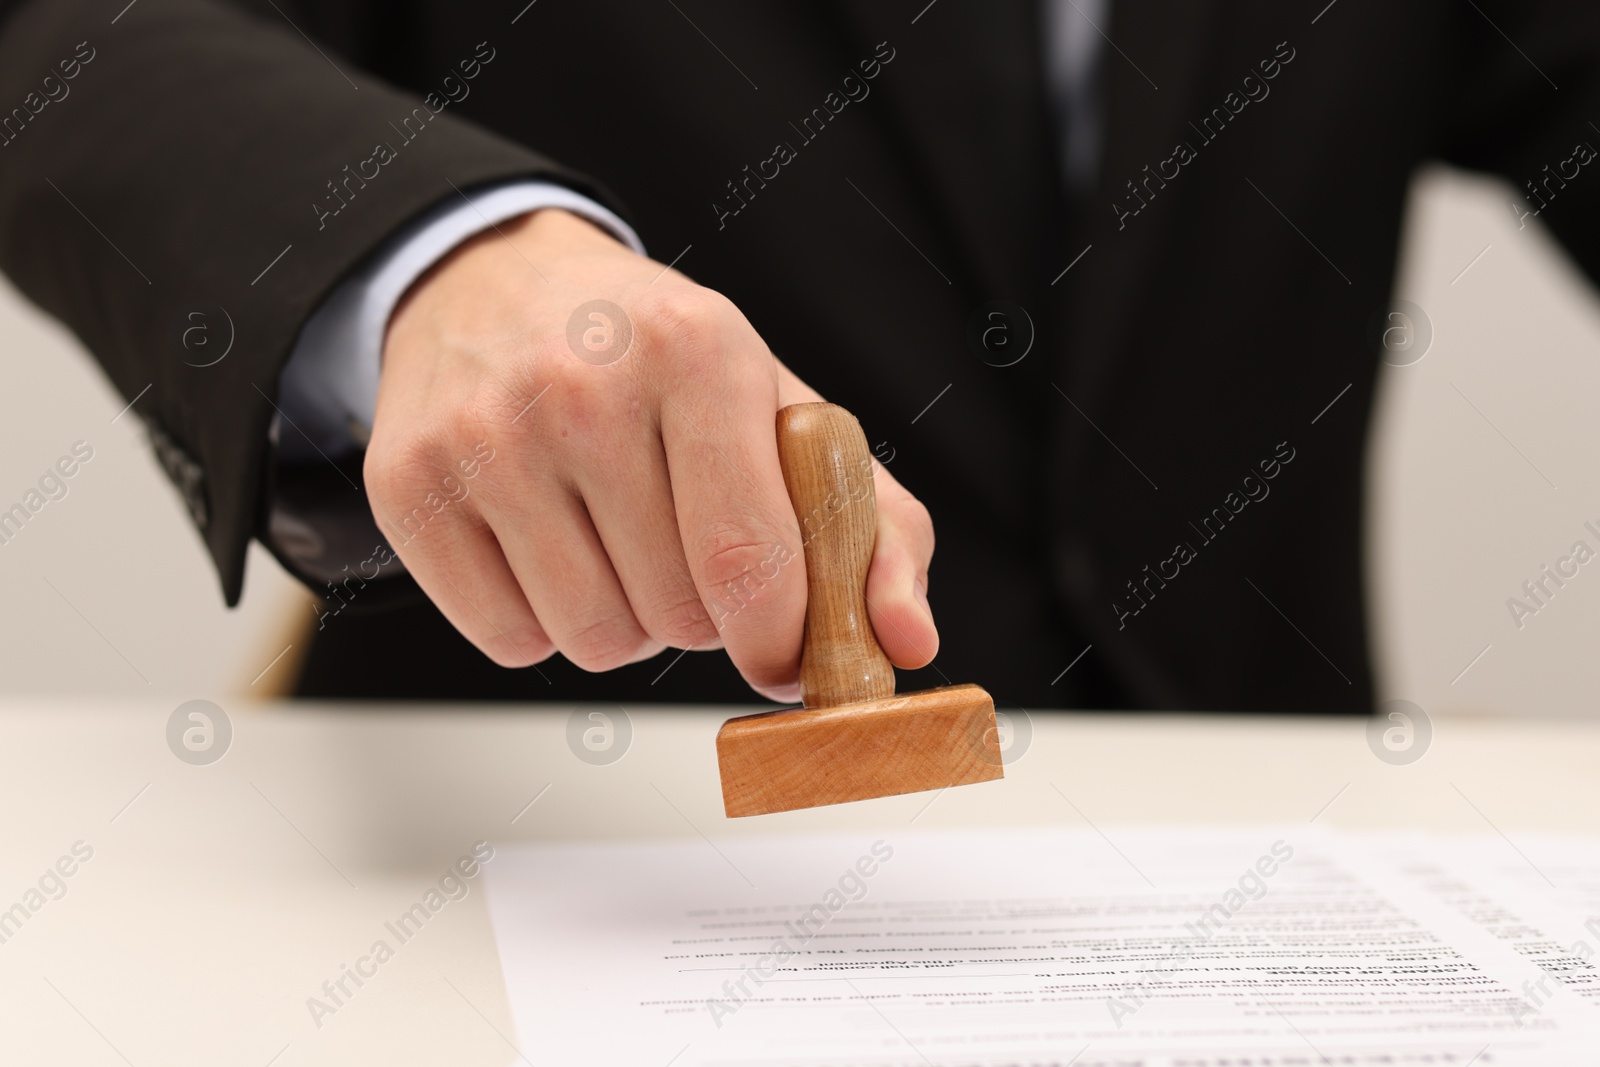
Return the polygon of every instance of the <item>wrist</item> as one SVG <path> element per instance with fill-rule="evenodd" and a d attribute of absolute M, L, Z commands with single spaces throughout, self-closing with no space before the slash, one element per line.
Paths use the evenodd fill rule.
<path fill-rule="evenodd" d="M 630 247 L 599 223 L 563 208 L 550 207 L 533 210 L 491 226 L 462 241 L 421 274 L 408 288 L 395 305 L 386 328 L 386 335 L 421 294 L 458 269 L 505 254 L 507 247 L 548 281 L 548 265 L 565 255 L 587 253 L 634 253 Z"/>
<path fill-rule="evenodd" d="M 605 246 L 633 251 L 631 247 L 617 234 L 598 221 L 561 207 L 547 207 L 533 210 L 515 217 L 499 227 L 519 248 L 525 245 L 557 245 L 562 242 L 599 243 Z M 491 229 L 478 237 L 496 237 L 495 231 Z"/>

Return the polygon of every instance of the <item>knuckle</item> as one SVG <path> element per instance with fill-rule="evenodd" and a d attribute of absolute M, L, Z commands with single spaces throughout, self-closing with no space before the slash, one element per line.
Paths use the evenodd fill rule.
<path fill-rule="evenodd" d="M 448 459 L 449 453 L 430 450 L 426 458 L 417 458 L 384 468 L 368 485 L 368 496 L 373 516 L 380 530 L 399 548 L 413 551 L 424 533 L 443 524 L 450 527 L 470 518 L 471 513 L 462 509 L 472 491 Z M 449 547 L 447 538 L 435 546 L 435 553 Z"/>
<path fill-rule="evenodd" d="M 631 662 L 648 639 L 631 616 L 612 615 L 578 624 L 560 643 L 560 649 L 564 656 L 581 669 L 591 672 L 607 671 Z"/>
<path fill-rule="evenodd" d="M 691 589 L 666 595 L 646 613 L 647 621 L 646 629 L 653 638 L 672 647 L 689 648 L 713 641 L 717 631 L 699 597 Z"/>
<path fill-rule="evenodd" d="M 678 285 L 648 294 L 640 299 L 639 313 L 643 325 L 655 345 L 687 356 L 703 355 L 715 351 L 720 342 L 733 306 L 727 298 L 711 289 L 692 285 Z"/>
<path fill-rule="evenodd" d="M 389 509 L 402 505 L 421 487 L 429 485 L 436 480 L 441 465 L 440 450 L 431 435 L 413 434 L 398 440 L 376 442 L 368 449 L 363 462 L 363 478 L 369 499 L 376 505 Z"/>
<path fill-rule="evenodd" d="M 723 613 L 737 613 L 770 593 L 782 565 L 793 557 L 793 552 L 776 539 L 750 539 L 747 531 L 729 532 L 709 535 L 701 560 L 700 574 L 701 594 L 706 602 L 715 603 Z"/>
<path fill-rule="evenodd" d="M 547 426 L 546 433 L 553 433 L 558 428 L 563 436 L 576 435 L 578 440 L 586 441 L 617 425 L 619 413 L 618 406 L 626 401 L 622 390 L 597 388 L 593 382 L 576 381 L 566 383 L 558 390 L 554 390 L 541 401 L 540 406 L 547 407 L 541 425 Z"/>
<path fill-rule="evenodd" d="M 533 395 L 525 386 L 508 385 L 497 379 L 485 378 L 474 386 L 463 402 L 460 412 L 452 427 L 452 436 L 463 441 L 475 442 L 485 440 L 503 439 L 514 427 L 519 413 Z"/>

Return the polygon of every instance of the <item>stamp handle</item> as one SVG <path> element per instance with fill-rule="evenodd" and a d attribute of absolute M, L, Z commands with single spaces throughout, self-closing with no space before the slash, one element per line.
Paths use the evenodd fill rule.
<path fill-rule="evenodd" d="M 785 483 L 800 525 L 806 566 L 808 602 L 800 678 L 801 697 L 807 708 L 830 707 L 892 696 L 895 691 L 894 669 L 879 645 L 868 617 L 865 588 L 876 536 L 873 461 L 859 423 L 849 411 L 829 403 L 805 403 L 784 407 L 777 414 L 777 443 Z"/>

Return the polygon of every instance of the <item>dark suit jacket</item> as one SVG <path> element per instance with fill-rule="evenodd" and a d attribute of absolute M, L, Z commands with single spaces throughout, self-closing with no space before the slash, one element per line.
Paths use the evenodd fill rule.
<path fill-rule="evenodd" d="M 1079 199 L 1064 194 L 1035 4 L 812 3 L 345 0 L 252 2 L 73 0 L 11 2 L 0 38 L 0 265 L 24 292 L 75 330 L 127 397 L 146 420 L 207 541 L 230 602 L 238 597 L 247 540 L 263 536 L 278 487 L 267 438 L 276 381 L 300 325 L 333 287 L 403 223 L 463 189 L 518 176 L 555 178 L 618 208 L 662 259 L 731 297 L 797 374 L 859 415 L 881 459 L 932 510 L 940 537 L 930 590 L 945 642 L 937 663 L 903 685 L 976 680 L 1016 704 L 1361 711 L 1372 701 L 1361 552 L 1363 448 L 1407 182 L 1421 162 L 1440 159 L 1536 183 L 1544 220 L 1587 271 L 1600 267 L 1600 176 L 1574 161 L 1574 145 L 1600 142 L 1600 7 L 1546 0 L 1419 0 L 1413 3 L 1117 0 L 1100 66 L 1105 135 L 1094 187 Z M 479 659 L 425 605 L 367 614 L 403 586 L 376 581 L 318 634 L 303 690 L 320 694 L 745 699 L 721 653 L 662 659 L 594 679 L 554 660 L 535 672 L 504 672 Z M 188 311 L 223 307 L 236 325 L 235 349 L 206 368 L 177 340 Z M 397 156 L 359 186 L 348 177 L 383 141 Z"/>

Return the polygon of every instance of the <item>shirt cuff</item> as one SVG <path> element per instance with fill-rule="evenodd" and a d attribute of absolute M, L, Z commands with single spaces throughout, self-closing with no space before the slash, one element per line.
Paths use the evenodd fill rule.
<path fill-rule="evenodd" d="M 402 296 L 419 277 L 460 243 L 492 226 L 534 210 L 556 207 L 577 214 L 604 228 L 641 255 L 646 251 L 636 233 L 613 212 L 564 186 L 542 181 L 522 180 L 484 188 L 452 198 L 389 238 L 367 265 L 339 285 L 305 323 L 278 383 L 282 426 L 275 420 L 271 433 L 281 463 L 291 464 L 341 456 L 364 447 L 373 421 L 384 340 L 389 319 Z"/>

